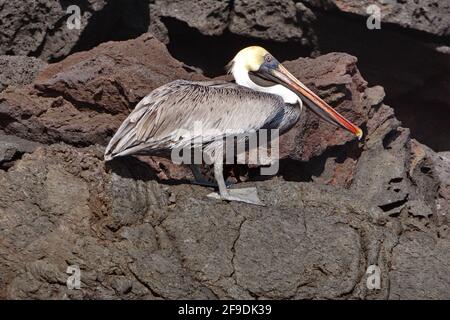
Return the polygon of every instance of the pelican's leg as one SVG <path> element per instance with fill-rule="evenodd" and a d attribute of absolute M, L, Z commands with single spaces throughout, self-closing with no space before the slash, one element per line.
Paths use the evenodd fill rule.
<path fill-rule="evenodd" d="M 222 161 L 218 161 L 214 163 L 214 174 L 219 190 L 220 195 L 222 199 L 224 199 L 229 195 L 229 191 L 227 189 L 225 181 L 223 175 L 223 165 Z"/>
<path fill-rule="evenodd" d="M 196 164 L 191 164 L 190 167 L 195 179 L 194 181 L 191 181 L 191 183 L 199 185 L 208 187 L 212 187 L 216 188 L 217 186 L 217 184 L 213 182 L 211 182 L 202 174 L 200 169 L 200 165 Z"/>
<path fill-rule="evenodd" d="M 223 175 L 223 165 L 222 161 L 216 161 L 214 164 L 214 173 L 216 181 L 218 185 L 219 190 L 219 194 L 215 193 L 208 194 L 208 197 L 225 200 L 243 202 L 258 205 L 264 205 L 258 197 L 256 188 L 227 189 L 227 187 Z"/>

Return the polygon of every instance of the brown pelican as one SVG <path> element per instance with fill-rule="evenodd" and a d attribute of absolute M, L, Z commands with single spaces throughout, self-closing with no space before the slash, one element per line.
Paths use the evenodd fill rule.
<path fill-rule="evenodd" d="M 105 160 L 127 155 L 153 155 L 170 157 L 172 149 L 182 147 L 191 148 L 200 147 L 192 141 L 197 137 L 183 135 L 183 129 L 192 130 L 193 121 L 201 120 L 202 132 L 201 147 L 210 158 L 214 166 L 214 175 L 219 191 L 218 197 L 224 200 L 239 201 L 261 205 L 256 193 L 256 188 L 228 189 L 223 178 L 223 138 L 265 128 L 270 129 L 278 129 L 282 133 L 292 128 L 299 119 L 302 108 L 302 99 L 308 108 L 325 120 L 350 132 L 360 139 L 362 135 L 362 130 L 342 116 L 297 79 L 264 48 L 253 45 L 240 51 L 231 62 L 229 66 L 236 83 L 217 81 L 198 82 L 178 80 L 159 87 L 142 99 L 122 124 L 107 146 L 105 153 Z M 192 166 L 196 181 L 202 182 L 202 177 L 197 166 Z M 256 78 L 271 82 L 271 86 L 263 85 Z"/>

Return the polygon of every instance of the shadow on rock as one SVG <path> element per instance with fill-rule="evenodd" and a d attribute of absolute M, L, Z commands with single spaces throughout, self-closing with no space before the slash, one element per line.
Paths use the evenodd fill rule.
<path fill-rule="evenodd" d="M 129 178 L 135 180 L 147 181 L 154 180 L 158 180 L 156 175 L 150 166 L 134 157 L 130 156 L 126 157 L 116 158 L 106 163 L 105 165 L 108 172 L 112 172 L 124 178 Z"/>
<path fill-rule="evenodd" d="M 160 179 L 154 169 L 147 163 L 138 159 L 138 158 L 131 156 L 127 156 L 125 157 L 115 158 L 110 161 L 105 163 L 106 168 L 107 172 L 111 172 L 116 174 L 123 178 L 125 178 L 147 182 L 148 181 L 154 180 L 162 184 L 171 185 L 188 184 L 191 182 L 186 179 L 176 180 L 172 179 L 166 180 Z"/>

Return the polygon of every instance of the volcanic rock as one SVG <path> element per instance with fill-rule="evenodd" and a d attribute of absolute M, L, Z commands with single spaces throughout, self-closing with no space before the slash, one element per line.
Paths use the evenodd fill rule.
<path fill-rule="evenodd" d="M 20 158 L 23 154 L 27 153 L 31 153 L 40 145 L 34 142 L 22 139 L 15 136 L 11 136 L 0 133 L 0 169 L 6 169 L 10 167 L 13 163 L 15 161 Z"/>
<path fill-rule="evenodd" d="M 163 17 L 170 17 L 187 23 L 191 27 L 195 28 L 205 35 L 221 35 L 227 27 L 231 4 L 230 0 L 196 0 L 192 1 L 180 0 L 155 0 L 153 5 L 152 3 L 151 8 L 156 11 L 160 18 Z"/>
<path fill-rule="evenodd" d="M 49 144 L 63 141 L 74 145 L 83 146 L 89 145 L 93 143 L 105 143 L 108 138 L 121 123 L 121 119 L 110 114 L 89 109 L 79 109 L 72 103 L 59 96 L 53 97 L 48 97 L 42 96 L 37 92 L 31 88 L 11 88 L 11 87 L 0 93 L 0 127 L 7 133 L 26 139 L 43 143 Z"/>
<path fill-rule="evenodd" d="M 139 38 L 123 42 L 109 42 L 101 45 L 87 52 L 77 53 L 58 63 L 50 65 L 40 73 L 35 83 L 36 88 L 43 93 L 50 92 L 54 95 L 59 95 L 86 107 L 92 106 L 110 114 L 128 113 L 143 97 L 161 85 L 180 78 L 189 79 L 201 79 L 200 75 L 190 73 L 183 68 L 183 64 L 172 58 L 163 44 L 152 35 L 147 33 Z"/>
<path fill-rule="evenodd" d="M 186 183 L 187 171 L 165 160 L 145 157 L 127 157 L 104 164 L 103 154 L 106 143 L 137 102 L 156 87 L 179 78 L 201 80 L 206 78 L 171 57 L 161 42 L 148 33 L 134 40 L 105 43 L 89 51 L 73 54 L 60 62 L 46 66 L 31 85 L 11 85 L 0 94 L 0 134 L 0 242 L 0 298 L 117 299 L 213 299 L 220 298 L 247 299 L 262 298 L 285 299 L 390 299 L 445 298 L 450 287 L 446 259 L 450 238 L 450 161 L 446 154 L 439 154 L 415 140 L 396 118 L 393 109 L 384 103 L 385 93 L 381 86 L 369 86 L 357 69 L 357 58 L 347 54 L 332 53 L 314 59 L 302 58 L 284 63 L 290 71 L 342 114 L 363 128 L 364 136 L 360 142 L 351 134 L 322 122 L 305 107 L 300 123 L 281 138 L 282 158 L 278 177 L 264 177 L 248 174 L 247 181 L 233 187 L 255 186 L 266 207 L 214 200 L 206 196 L 212 189 Z M 379 267 L 380 289 L 371 290 L 367 285 L 369 267 Z M 67 287 L 68 269 L 80 269 L 81 289 Z"/>
<path fill-rule="evenodd" d="M 336 9 L 346 13 L 350 13 L 365 16 L 369 16 L 369 14 L 374 14 L 374 10 L 367 10 L 371 6 L 377 6 L 381 15 L 381 23 L 392 23 L 407 28 L 426 32 L 440 36 L 446 36 L 450 35 L 450 4 L 448 1 L 430 0 L 415 0 L 393 1 L 387 0 L 383 1 L 357 0 L 302 0 L 307 4 L 314 7 L 331 10 Z"/>
<path fill-rule="evenodd" d="M 363 99 L 364 91 L 367 87 L 367 83 L 361 76 L 356 66 L 357 58 L 347 54 L 337 53 L 331 53 L 314 59 L 308 58 L 301 58 L 283 63 L 287 69 L 301 81 L 313 90 L 323 99 L 351 121 L 359 125 L 367 122 L 369 107 Z M 348 133 L 324 122 L 311 112 L 310 113 L 305 105 L 303 115 L 300 122 L 288 134 L 287 143 L 282 142 L 282 156 L 287 155 L 294 160 L 308 160 L 324 152 L 328 147 L 350 143 L 355 143 L 355 137 Z"/>
<path fill-rule="evenodd" d="M 0 122 L 0 128 L 8 133 L 44 143 L 53 143 L 61 141 L 80 146 L 85 146 L 95 143 L 105 144 L 132 108 L 146 95 L 158 86 L 177 79 L 203 79 L 201 75 L 186 71 L 181 63 L 171 57 L 164 46 L 149 33 L 136 39 L 123 42 L 109 42 L 89 51 L 75 54 L 58 63 L 49 65 L 39 73 L 33 88 L 11 88 L 0 94 L 0 115 L 4 118 Z"/>
<path fill-rule="evenodd" d="M 45 63 L 39 59 L 33 57 L 19 56 L 0 56 L 0 92 L 4 90 L 7 86 L 11 85 L 15 86 L 24 85 L 32 83 L 35 79 L 40 70 L 46 66 L 46 63 Z"/>
<path fill-rule="evenodd" d="M 314 14 L 300 2 L 296 4 L 292 1 L 286 0 L 267 1 L 247 0 L 235 0 L 231 15 L 229 28 L 232 33 L 247 36 L 274 41 L 279 41 L 283 42 L 290 41 L 296 41 L 301 43 L 307 47 L 314 47 L 315 44 L 314 33 L 311 25 L 315 18 Z"/>
<path fill-rule="evenodd" d="M 0 54 L 17 55 L 31 55 L 39 57 L 46 61 L 52 61 L 64 58 L 73 51 L 80 48 L 91 47 L 103 41 L 110 39 L 123 39 L 135 37 L 145 32 L 148 28 L 148 2 L 144 0 L 134 0 L 126 1 L 126 6 L 116 1 L 104 0 L 94 0 L 84 1 L 79 4 L 62 1 L 36 0 L 28 1 L 5 1 L 1 4 L 0 17 L 2 24 L 2 32 L 0 36 Z M 70 5 L 77 5 L 79 12 L 80 29 L 68 27 L 68 23 L 74 23 L 77 13 Z"/>
<path fill-rule="evenodd" d="M 208 188 L 189 185 L 165 185 L 157 183 L 146 165 L 132 159 L 122 162 L 114 162 L 106 168 L 102 158 L 102 148 L 94 147 L 79 149 L 61 144 L 38 148 L 33 154 L 24 156 L 7 172 L 0 172 L 0 182 L 5 187 L 0 196 L 0 207 L 2 238 L 0 268 L 2 272 L 0 295 L 4 298 L 205 298 L 334 298 L 379 298 L 388 296 L 388 260 L 397 236 L 382 226 L 383 211 L 354 197 L 344 190 L 310 183 L 288 183 L 281 181 L 257 182 L 258 190 L 267 207 L 258 208 L 238 203 L 227 203 L 207 198 Z M 371 292 L 366 289 L 365 268 L 376 263 L 382 270 L 382 290 Z M 68 290 L 66 269 L 76 265 L 81 271 L 81 289 Z"/>
<path fill-rule="evenodd" d="M 403 234 L 394 248 L 392 254 L 393 259 L 390 273 L 391 285 L 391 289 L 389 295 L 389 299 L 448 299 L 449 295 L 448 289 L 450 282 L 447 272 L 449 265 L 450 242 L 447 240 L 437 239 L 424 232 L 413 231 Z"/>
<path fill-rule="evenodd" d="M 2 29 L 2 36 L 0 36 L 0 53 L 4 54 L 19 55 L 27 55 L 34 54 L 38 55 L 45 60 L 63 57 L 69 53 L 76 44 L 88 23 L 83 23 L 82 29 L 70 29 L 66 28 L 66 22 L 69 16 L 66 12 L 66 9 L 58 1 L 37 0 L 33 1 L 8 1 L 3 3 L 0 18 L 3 22 Z M 89 20 L 94 12 L 101 10 L 105 7 L 107 1 L 99 0 L 94 0 L 89 3 L 89 9 L 83 13 L 83 21 Z"/>

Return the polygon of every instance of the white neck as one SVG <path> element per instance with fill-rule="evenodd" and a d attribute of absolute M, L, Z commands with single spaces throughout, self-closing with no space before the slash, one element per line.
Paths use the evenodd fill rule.
<path fill-rule="evenodd" d="M 253 82 L 248 75 L 248 71 L 244 68 L 237 66 L 239 65 L 234 65 L 231 71 L 236 82 L 238 84 L 257 91 L 269 93 L 278 95 L 282 97 L 285 103 L 294 104 L 298 103 L 302 106 L 302 101 L 295 93 L 283 86 L 278 84 L 273 86 L 266 87 L 260 86 Z"/>

